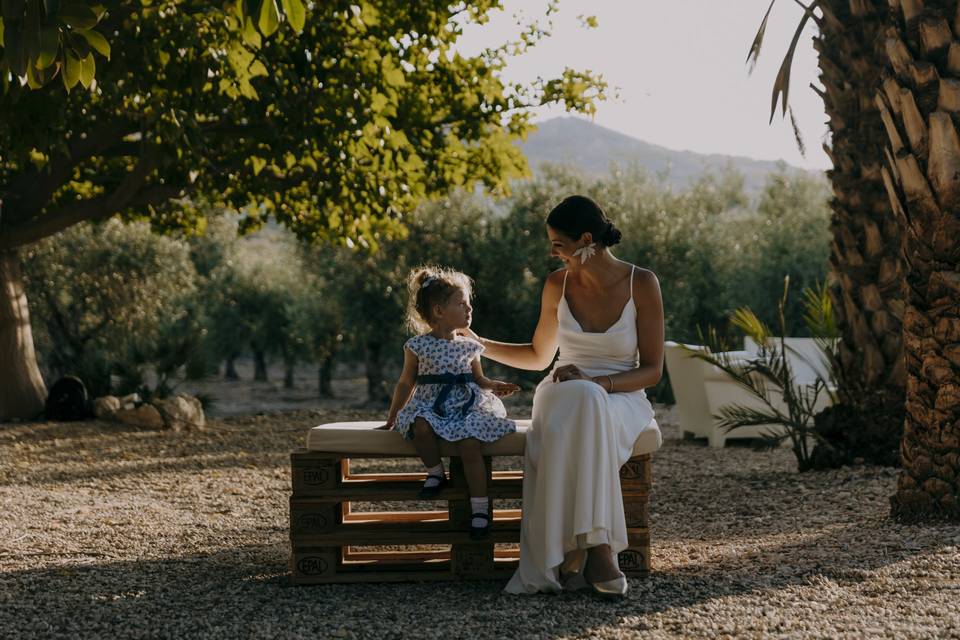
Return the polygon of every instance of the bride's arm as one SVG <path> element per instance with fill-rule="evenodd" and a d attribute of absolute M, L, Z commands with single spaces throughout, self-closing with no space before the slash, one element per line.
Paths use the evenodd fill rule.
<path fill-rule="evenodd" d="M 557 332 L 558 328 L 557 315 L 557 307 L 562 291 L 563 271 L 557 271 L 548 276 L 542 293 L 540 315 L 531 343 L 515 344 L 499 342 L 476 336 L 477 340 L 485 347 L 484 356 L 511 367 L 530 370 L 543 370 L 551 364 L 556 354 L 558 343 Z"/>
<path fill-rule="evenodd" d="M 654 273 L 645 269 L 638 269 L 634 283 L 634 300 L 637 312 L 636 328 L 638 340 L 639 364 L 637 368 L 608 376 L 599 376 L 592 379 L 610 392 L 611 382 L 613 392 L 628 392 L 655 386 L 663 376 L 664 322 L 662 300 L 658 281 Z"/>

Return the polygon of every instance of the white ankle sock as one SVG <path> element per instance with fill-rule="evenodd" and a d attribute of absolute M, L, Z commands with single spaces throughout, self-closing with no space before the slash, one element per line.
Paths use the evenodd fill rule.
<path fill-rule="evenodd" d="M 478 513 L 489 514 L 489 502 L 488 497 L 481 497 L 477 498 L 471 497 L 470 500 L 472 513 Z M 471 522 L 471 527 L 483 527 L 490 523 L 488 520 L 481 518 L 473 518 Z"/>
<path fill-rule="evenodd" d="M 433 467 L 427 468 L 427 472 L 428 476 L 424 484 L 424 488 L 432 488 L 437 486 L 440 482 L 439 476 L 440 477 L 444 475 L 444 471 L 443 464 L 441 463 Z"/>

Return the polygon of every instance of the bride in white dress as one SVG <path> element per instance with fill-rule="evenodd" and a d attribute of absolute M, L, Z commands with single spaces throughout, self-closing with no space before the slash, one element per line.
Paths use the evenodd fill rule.
<path fill-rule="evenodd" d="M 537 370 L 548 367 L 559 348 L 559 357 L 549 375 L 537 386 L 533 405 L 532 426 L 527 436 L 523 491 L 523 510 L 519 568 L 505 589 L 511 593 L 555 592 L 567 588 L 591 586 L 601 594 L 624 595 L 628 584 L 617 566 L 616 554 L 628 546 L 618 469 L 628 460 L 639 433 L 653 423 L 654 412 L 642 389 L 655 385 L 662 374 L 664 333 L 662 305 L 658 281 L 653 273 L 616 259 L 607 248 L 619 242 L 621 235 L 596 203 L 584 196 L 570 196 L 552 210 L 546 221 L 552 256 L 561 259 L 566 267 L 549 275 L 543 290 L 540 316 L 531 344 L 504 344 L 474 335 L 485 347 L 485 356 L 512 367 Z"/>

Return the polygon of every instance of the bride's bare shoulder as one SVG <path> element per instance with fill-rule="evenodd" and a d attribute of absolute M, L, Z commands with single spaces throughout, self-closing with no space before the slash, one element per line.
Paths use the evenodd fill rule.
<path fill-rule="evenodd" d="M 654 272 L 648 269 L 639 266 L 631 265 L 634 270 L 633 285 L 634 296 L 638 297 L 660 296 L 659 280 Z"/>
<path fill-rule="evenodd" d="M 559 269 L 550 273 L 545 280 L 543 292 L 545 298 L 559 300 L 563 286 L 563 282 L 566 274 L 566 269 Z"/>
<path fill-rule="evenodd" d="M 546 281 L 545 286 L 562 286 L 567 271 L 565 268 L 561 268 L 554 271 L 550 273 L 547 277 Z"/>

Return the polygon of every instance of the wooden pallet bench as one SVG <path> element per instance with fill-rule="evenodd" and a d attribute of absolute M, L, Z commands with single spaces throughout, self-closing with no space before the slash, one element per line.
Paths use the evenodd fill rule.
<path fill-rule="evenodd" d="M 439 507 L 434 510 L 355 511 L 355 506 L 364 502 L 426 502 L 416 497 L 424 481 L 425 473 L 357 473 L 351 470 L 351 459 L 417 458 L 413 445 L 396 432 L 375 430 L 377 422 L 348 422 L 323 425 L 309 430 L 306 447 L 292 453 L 292 495 L 290 499 L 291 577 L 293 584 L 478 579 L 508 579 L 518 564 L 521 510 L 496 508 L 496 500 L 521 501 L 523 470 L 493 471 L 494 456 L 522 456 L 529 421 L 518 421 L 518 432 L 483 447 L 493 517 L 489 539 L 477 542 L 469 538 L 470 505 L 465 475 L 452 444 L 441 442 L 441 454 L 450 459 L 451 484 L 432 500 Z M 658 427 L 645 430 L 635 445 L 632 458 L 619 470 L 630 546 L 617 557 L 622 571 L 629 576 L 644 576 L 650 569 L 649 496 L 651 485 L 651 455 L 662 443 Z"/>

